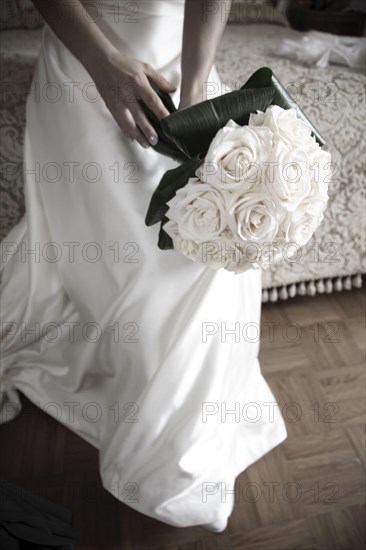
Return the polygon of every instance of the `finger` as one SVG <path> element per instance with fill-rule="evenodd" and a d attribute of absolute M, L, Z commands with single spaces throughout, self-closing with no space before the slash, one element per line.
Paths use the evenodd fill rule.
<path fill-rule="evenodd" d="M 145 82 L 141 85 L 139 87 L 137 91 L 138 95 L 157 117 L 159 119 L 167 116 L 170 114 L 157 94 L 153 89 L 150 84 L 147 78 L 145 76 Z"/>
<path fill-rule="evenodd" d="M 176 91 L 176 86 L 173 85 L 158 72 L 152 68 L 149 64 L 145 64 L 145 72 L 149 79 L 151 81 L 161 90 L 170 93 Z"/>
<path fill-rule="evenodd" d="M 128 109 L 125 107 L 120 106 L 118 110 L 111 111 L 113 116 L 127 138 L 133 141 L 134 126 L 133 119 L 130 115 Z"/>
<path fill-rule="evenodd" d="M 118 122 L 126 137 L 132 141 L 136 140 L 142 147 L 147 148 L 149 147 L 149 143 L 139 129 L 137 125 L 131 112 L 126 107 L 119 112 L 118 117 Z"/>
<path fill-rule="evenodd" d="M 136 105 L 131 108 L 131 112 L 135 122 L 150 144 L 156 145 L 158 141 L 158 137 L 154 129 L 148 120 L 143 110 L 140 105 Z"/>
<path fill-rule="evenodd" d="M 149 148 L 150 144 L 141 131 L 138 127 L 133 113 L 132 112 L 128 110 L 127 115 L 126 115 L 129 122 L 129 126 L 131 129 L 131 134 L 132 140 L 136 140 L 142 147 L 146 149 Z"/>
<path fill-rule="evenodd" d="M 144 149 L 148 149 L 150 146 L 149 142 L 146 139 L 146 138 L 137 126 L 136 127 L 134 131 L 133 137 Z"/>

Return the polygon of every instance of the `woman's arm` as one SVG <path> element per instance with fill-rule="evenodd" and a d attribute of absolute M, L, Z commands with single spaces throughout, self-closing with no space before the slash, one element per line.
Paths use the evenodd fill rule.
<path fill-rule="evenodd" d="M 183 37 L 182 60 L 182 79 L 180 108 L 184 108 L 205 99 L 205 88 L 204 83 L 206 83 L 215 57 L 217 47 L 219 43 L 226 24 L 227 16 L 231 6 L 231 0 L 218 0 L 210 2 L 206 0 L 186 0 L 185 5 L 185 15 Z"/>
<path fill-rule="evenodd" d="M 142 146 L 146 147 L 157 142 L 157 136 L 139 104 L 137 99 L 141 98 L 159 118 L 166 117 L 169 113 L 152 87 L 150 83 L 154 83 L 157 87 L 166 92 L 173 92 L 175 88 L 163 76 L 148 65 L 117 50 L 102 32 L 95 22 L 85 17 L 85 9 L 79 0 L 32 0 L 35 6 L 57 36 L 85 67 L 94 81 L 98 90 L 111 113 L 124 132 L 132 141 L 137 140 Z"/>

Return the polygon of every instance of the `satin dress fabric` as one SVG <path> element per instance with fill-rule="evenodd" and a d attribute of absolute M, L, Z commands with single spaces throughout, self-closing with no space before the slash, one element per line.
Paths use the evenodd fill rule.
<path fill-rule="evenodd" d="M 258 360 L 261 305 L 261 271 L 251 270 L 239 275 L 193 263 L 175 251 L 160 251 L 157 246 L 159 226 L 145 227 L 144 219 L 151 196 L 163 173 L 177 165 L 174 161 L 127 140 L 96 91 L 89 74 L 48 27 L 44 27 L 41 50 L 27 102 L 24 158 L 26 214 L 2 242 L 2 322 L 1 421 L 11 420 L 21 409 L 18 391 L 99 450 L 100 477 L 105 488 L 121 501 L 144 514 L 178 527 L 208 524 L 214 529 L 223 530 L 234 507 L 233 489 L 236 476 L 286 438 L 285 425 L 273 395 L 261 372 Z M 180 60 L 184 13 L 184 1 L 135 1 L 116 14 L 116 2 L 100 0 L 85 10 L 118 49 L 150 64 L 178 88 L 172 99 L 179 104 Z M 214 67 L 209 78 L 211 97 L 224 89 Z"/>

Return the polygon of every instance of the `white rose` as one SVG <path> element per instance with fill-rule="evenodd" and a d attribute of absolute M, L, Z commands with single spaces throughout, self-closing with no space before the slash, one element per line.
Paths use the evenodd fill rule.
<path fill-rule="evenodd" d="M 211 143 L 203 164 L 197 169 L 196 174 L 202 181 L 207 182 L 220 189 L 247 190 L 251 188 L 261 180 L 261 165 L 267 160 L 268 154 L 272 146 L 272 133 L 269 128 L 250 128 L 246 126 L 241 126 L 230 120 L 226 126 L 220 129 Z"/>
<path fill-rule="evenodd" d="M 266 245 L 262 247 L 262 254 L 260 260 L 260 265 L 263 270 L 265 270 L 272 266 L 275 263 L 283 259 L 284 258 L 283 249 L 284 241 L 276 238 L 276 240 L 270 243 L 266 243 Z"/>
<path fill-rule="evenodd" d="M 226 265 L 226 269 L 235 273 L 241 273 L 250 269 L 266 269 L 283 258 L 283 242 L 279 241 L 270 241 L 258 243 L 250 242 L 239 244 L 238 248 L 240 252 L 233 260 Z"/>
<path fill-rule="evenodd" d="M 281 207 L 278 208 L 273 198 L 264 193 L 248 192 L 242 197 L 238 197 L 230 209 L 228 223 L 234 235 L 238 235 L 243 241 L 261 242 L 273 240 L 277 234 L 279 221 L 284 215 Z"/>
<path fill-rule="evenodd" d="M 191 178 L 184 188 L 179 189 L 173 199 L 168 202 L 169 209 L 166 215 L 170 220 L 176 222 L 179 236 L 184 240 L 191 240 L 197 243 L 215 239 L 224 230 L 226 225 L 227 211 L 226 201 L 223 192 L 207 184 L 201 183 L 199 180 Z"/>
<path fill-rule="evenodd" d="M 242 255 L 241 244 L 237 236 L 234 236 L 230 229 L 225 229 L 223 233 L 215 240 L 201 244 L 199 252 L 200 261 L 207 264 L 211 267 L 223 267 L 227 268 L 228 265 L 238 263 L 241 259 Z"/>
<path fill-rule="evenodd" d="M 307 199 L 297 208 L 295 212 L 289 212 L 285 217 L 279 228 L 279 234 L 288 242 L 293 242 L 301 246 L 305 245 L 310 239 L 315 231 L 323 220 L 323 215 L 326 205 L 325 201 L 318 199 Z"/>
<path fill-rule="evenodd" d="M 199 245 L 192 240 L 188 240 L 182 239 L 180 235 L 178 226 L 176 222 L 170 220 L 163 225 L 164 231 L 172 238 L 174 249 L 193 261 L 197 261 L 197 256 Z"/>
<path fill-rule="evenodd" d="M 273 105 L 268 108 L 265 113 L 261 112 L 250 115 L 249 122 L 249 127 L 266 127 L 270 128 L 272 132 L 283 140 L 292 148 L 300 147 L 307 151 L 311 151 L 318 145 L 314 137 L 311 136 L 311 128 L 309 124 L 303 120 L 298 118 L 295 109 L 283 109 L 279 106 Z"/>
<path fill-rule="evenodd" d="M 200 243 L 199 248 L 197 254 L 197 260 L 204 265 L 213 269 L 218 269 L 223 268 L 227 265 L 228 261 L 227 256 L 227 250 L 224 246 L 224 241 L 219 239 L 217 240 L 213 240 Z"/>
<path fill-rule="evenodd" d="M 305 151 L 301 148 L 295 149 L 288 148 L 285 143 L 280 140 L 273 146 L 268 162 L 265 167 L 263 173 L 264 190 L 270 193 L 274 198 L 276 202 L 278 202 L 289 211 L 295 210 L 302 201 L 310 194 L 312 178 L 310 167 L 311 162 Z"/>
<path fill-rule="evenodd" d="M 212 269 L 218 270 L 224 268 L 231 261 L 235 262 L 239 260 L 240 256 L 235 250 L 235 244 L 223 233 L 221 238 L 200 243 L 189 240 L 182 239 L 180 235 L 178 226 L 176 222 L 169 220 L 163 227 L 167 234 L 172 238 L 174 249 L 193 261 L 198 262 Z"/>
<path fill-rule="evenodd" d="M 249 269 L 258 269 L 262 266 L 260 265 L 261 249 L 261 245 L 258 243 L 238 243 L 237 241 L 235 249 L 235 256 L 233 255 L 232 259 L 226 264 L 226 269 L 237 274 L 248 270 Z"/>

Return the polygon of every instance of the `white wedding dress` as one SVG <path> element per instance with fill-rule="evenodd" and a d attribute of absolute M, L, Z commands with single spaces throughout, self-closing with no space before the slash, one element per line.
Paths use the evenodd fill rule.
<path fill-rule="evenodd" d="M 26 214 L 2 242 L 2 329 L 1 413 L 3 422 L 20 413 L 19 389 L 34 403 L 100 450 L 100 474 L 104 487 L 124 503 L 149 516 L 178 527 L 208 524 L 214 529 L 224 530 L 235 501 L 231 491 L 237 475 L 286 438 L 285 426 L 270 389 L 261 374 L 258 359 L 261 298 L 261 272 L 252 270 L 238 276 L 222 270 L 215 271 L 192 262 L 174 251 L 162 251 L 157 248 L 158 226 L 146 227 L 144 219 L 152 193 L 164 172 L 177 165 L 172 160 L 126 140 L 102 100 L 97 98 L 89 74 L 46 25 L 41 50 L 27 104 L 24 152 Z M 93 7 L 101 29 L 119 49 L 152 65 L 179 88 L 181 43 L 184 11 L 184 1 L 135 1 L 116 14 L 116 1 L 98 0 L 98 15 Z M 215 68 L 209 79 L 221 87 Z M 179 89 L 172 97 L 178 103 Z"/>

